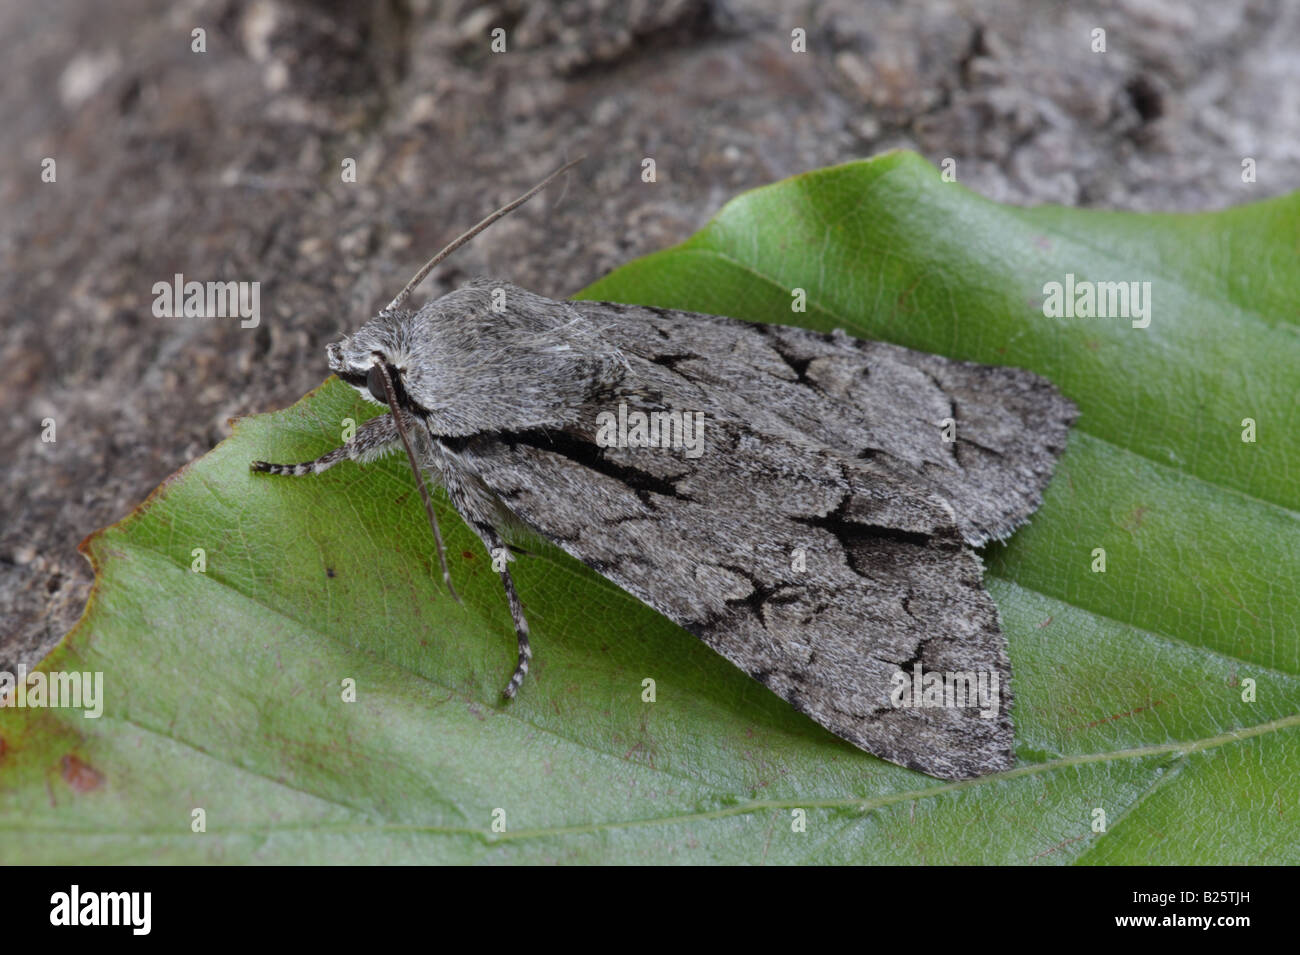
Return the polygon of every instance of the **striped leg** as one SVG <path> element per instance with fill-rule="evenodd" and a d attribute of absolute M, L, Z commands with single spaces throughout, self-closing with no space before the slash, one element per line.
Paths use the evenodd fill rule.
<path fill-rule="evenodd" d="M 457 512 L 478 535 L 498 571 L 505 590 L 517 638 L 518 655 L 516 668 L 502 694 L 508 700 L 514 697 L 528 672 L 532 655 L 529 638 L 529 627 L 508 566 L 514 558 L 496 527 L 505 514 L 499 502 L 474 474 L 461 463 L 457 455 L 448 451 L 440 442 L 434 442 L 434 452 L 431 456 L 432 463 L 439 472 L 450 499 Z"/>
<path fill-rule="evenodd" d="M 260 461 L 251 462 L 251 470 L 273 474 L 299 476 L 318 474 L 340 462 L 349 459 L 364 463 L 371 461 L 401 447 L 400 440 L 391 412 L 369 420 L 360 427 L 351 441 L 313 461 L 295 464 L 279 464 Z"/>
<path fill-rule="evenodd" d="M 504 561 L 499 572 L 507 597 L 517 638 L 518 655 L 516 668 L 503 692 L 505 698 L 510 700 L 514 697 L 528 672 L 532 655 L 529 638 L 529 629 L 518 594 L 509 571 L 509 562 L 513 557 L 495 528 L 491 524 L 476 522 L 474 526 L 494 562 L 499 559 Z"/>

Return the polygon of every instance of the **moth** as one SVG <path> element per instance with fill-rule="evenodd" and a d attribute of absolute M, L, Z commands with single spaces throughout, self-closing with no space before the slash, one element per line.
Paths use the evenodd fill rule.
<path fill-rule="evenodd" d="M 456 239 L 425 265 L 386 308 L 326 351 L 330 370 L 389 412 L 365 422 L 350 442 L 309 463 L 252 463 L 253 470 L 284 475 L 316 475 L 344 459 L 363 463 L 404 448 L 427 512 L 446 587 L 455 594 L 424 475 L 436 480 L 497 563 L 517 638 L 517 665 L 503 693 L 514 697 L 530 668 L 529 626 L 509 570 L 508 531 L 519 524 L 534 531 L 681 626 L 835 735 L 878 757 L 943 778 L 962 779 L 1008 769 L 1014 761 L 1008 648 L 974 548 L 1008 535 L 1036 510 L 1077 412 L 1050 382 L 1026 370 L 958 361 L 885 343 L 668 309 L 603 302 L 551 300 L 502 281 L 477 280 L 415 309 L 411 292 L 452 251 L 544 188 L 572 162 Z M 610 440 L 610 422 L 698 423 L 696 452 L 662 441 Z"/>

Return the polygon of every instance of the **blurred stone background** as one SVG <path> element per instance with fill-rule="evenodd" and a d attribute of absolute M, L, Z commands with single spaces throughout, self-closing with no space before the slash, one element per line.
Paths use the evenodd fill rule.
<path fill-rule="evenodd" d="M 87 534 L 123 517 L 163 479 L 228 434 L 227 418 L 286 406 L 326 377 L 323 345 L 381 308 L 425 258 L 456 233 L 572 156 L 589 155 L 579 171 L 456 254 L 423 289 L 435 295 L 471 275 L 489 272 L 552 297 L 567 296 L 624 261 L 685 239 L 733 194 L 802 171 L 899 147 L 916 148 L 934 162 L 955 157 L 959 181 L 994 200 L 1144 210 L 1211 210 L 1300 189 L 1300 5 L 1290 0 L 1118 0 L 1098 3 L 697 0 L 307 3 L 291 0 L 49 1 L 0 6 L 0 136 L 4 144 L 0 175 L 0 439 L 4 457 L 0 544 L 0 670 L 36 662 L 78 619 L 92 576 L 76 545 Z M 237 319 L 155 319 L 152 286 L 179 271 L 189 279 L 261 282 L 261 326 L 244 330 Z M 490 53 L 489 31 L 506 29 L 507 53 Z M 1258 182 L 1242 184 L 1241 158 L 1257 160 Z M 641 159 L 656 159 L 658 182 L 641 183 Z M 41 419 L 56 419 L 57 442 L 41 443 Z M 791 52 L 791 29 L 806 29 L 807 53 Z M 345 157 L 357 160 L 357 183 L 340 181 Z M 41 182 L 43 158 L 57 160 L 57 182 Z M 206 30 L 206 53 L 191 52 L 191 30 Z M 1092 29 L 1106 29 L 1106 53 L 1092 52 Z"/>

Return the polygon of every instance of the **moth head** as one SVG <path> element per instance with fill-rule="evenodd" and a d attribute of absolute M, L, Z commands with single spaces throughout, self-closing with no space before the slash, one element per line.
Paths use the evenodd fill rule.
<path fill-rule="evenodd" d="M 410 351 L 404 344 L 409 336 L 405 332 L 411 317 L 409 313 L 385 310 L 354 333 L 327 346 L 327 359 L 330 369 L 367 399 L 385 406 L 389 404 L 380 369 L 386 369 L 399 406 L 412 411 L 421 410 L 413 406 L 405 384 L 411 359 Z"/>
<path fill-rule="evenodd" d="M 599 335 L 563 306 L 499 283 L 474 283 L 412 312 L 408 304 L 412 293 L 439 262 L 491 224 L 526 201 L 582 159 L 578 157 L 453 240 L 422 267 L 385 309 L 355 332 L 326 348 L 330 368 L 368 399 L 387 406 L 390 386 L 395 404 L 421 417 L 433 434 L 450 435 L 567 423 L 577 413 L 572 409 L 592 391 L 614 377 L 612 367 L 625 365 L 622 356 L 599 340 Z M 547 379 L 568 382 L 557 388 L 546 388 Z M 509 296 L 510 308 L 501 305 Z"/>

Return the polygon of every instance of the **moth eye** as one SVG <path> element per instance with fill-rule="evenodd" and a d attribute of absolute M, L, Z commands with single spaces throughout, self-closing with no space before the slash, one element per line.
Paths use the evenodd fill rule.
<path fill-rule="evenodd" d="M 379 365 L 376 364 L 371 366 L 367 374 L 367 387 L 374 398 L 382 404 L 387 404 L 387 397 Z"/>

